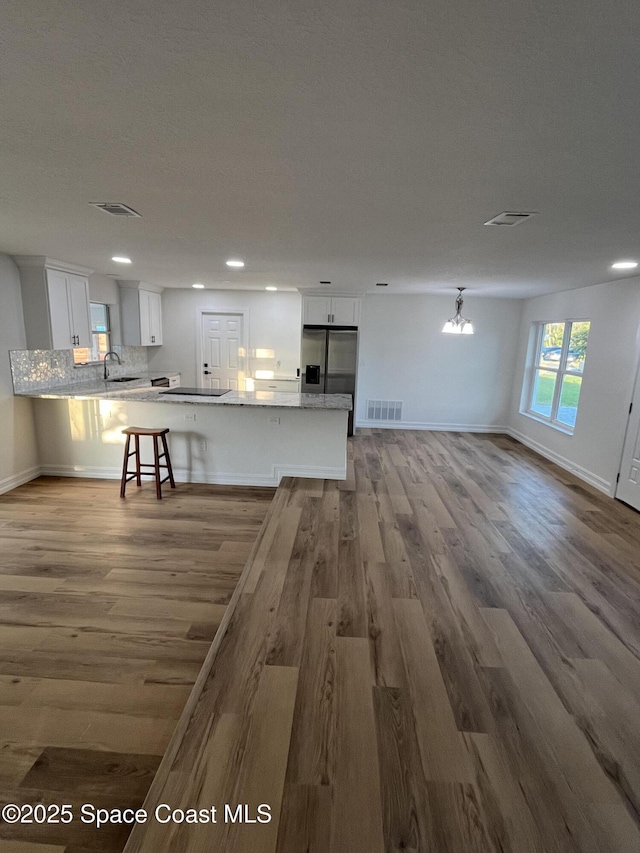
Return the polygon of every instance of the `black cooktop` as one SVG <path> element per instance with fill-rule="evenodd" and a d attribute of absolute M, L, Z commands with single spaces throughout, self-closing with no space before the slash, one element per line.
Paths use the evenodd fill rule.
<path fill-rule="evenodd" d="M 162 394 L 185 395 L 192 395 L 218 397 L 230 392 L 231 389 L 213 389 L 186 387 L 178 387 L 159 392 Z"/>

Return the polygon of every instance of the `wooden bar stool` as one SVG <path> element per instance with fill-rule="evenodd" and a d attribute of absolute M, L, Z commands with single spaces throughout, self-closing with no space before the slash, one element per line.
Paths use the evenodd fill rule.
<path fill-rule="evenodd" d="M 127 436 L 124 453 L 124 459 L 121 483 L 120 497 L 125 498 L 126 483 L 135 478 L 138 488 L 142 485 L 141 476 L 155 476 L 157 499 L 162 499 L 161 484 L 169 480 L 171 488 L 175 488 L 175 484 L 166 437 L 170 429 L 158 429 L 135 427 L 129 427 L 121 431 Z M 153 441 L 154 463 L 140 463 L 140 436 L 151 436 Z M 128 465 L 130 456 L 135 456 L 135 470 L 130 471 Z M 161 479 L 160 474 L 160 469 L 168 470 L 167 476 Z M 134 450 L 130 452 L 130 444 L 132 435 L 134 439 Z M 159 440 L 161 440 L 163 449 L 160 453 Z M 153 471 L 143 471 L 142 468 L 152 468 Z M 165 460 L 165 464 L 160 463 L 161 458 Z"/>

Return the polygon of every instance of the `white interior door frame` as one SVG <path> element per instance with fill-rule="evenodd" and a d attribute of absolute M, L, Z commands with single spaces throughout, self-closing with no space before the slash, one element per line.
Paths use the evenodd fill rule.
<path fill-rule="evenodd" d="M 236 308 L 230 309 L 226 307 L 220 309 L 213 306 L 205 308 L 199 308 L 196 312 L 196 367 L 197 387 L 203 387 L 203 360 L 202 331 L 203 317 L 209 314 L 222 315 L 242 315 L 242 333 L 241 344 L 242 350 L 239 354 L 239 372 L 246 376 L 250 362 L 249 337 L 249 318 L 250 312 L 248 308 Z"/>
<path fill-rule="evenodd" d="M 628 452 L 629 443 L 633 440 L 633 434 L 635 431 L 635 417 L 638 413 L 638 408 L 640 408 L 640 323 L 639 323 L 636 336 L 635 347 L 635 372 L 632 379 L 628 397 L 629 401 L 634 407 L 633 411 L 629 410 L 627 414 L 626 426 L 623 434 L 617 478 L 614 484 L 614 491 L 613 496 L 626 500 L 618 493 L 623 490 L 620 488 L 620 482 L 626 473 L 624 469 Z"/>

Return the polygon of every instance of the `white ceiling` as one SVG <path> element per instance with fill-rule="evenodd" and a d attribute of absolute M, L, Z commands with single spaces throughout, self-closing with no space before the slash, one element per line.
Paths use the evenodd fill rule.
<path fill-rule="evenodd" d="M 476 295 L 527 296 L 618 279 L 608 266 L 618 258 L 640 258 L 640 194 L 638 190 L 640 5 L 634 0 L 308 0 L 262 3 L 250 0 L 3 0 L 0 12 L 0 250 L 12 254 L 46 254 L 111 274 L 172 286 L 314 287 L 329 279 L 334 290 L 371 291 L 377 281 L 390 282 L 385 292 L 452 292 L 460 284 Z M 504 210 L 538 211 L 539 215 L 514 229 L 484 227 L 482 222 Z M 89 207 L 91 201 L 122 201 L 142 213 L 143 219 L 119 220 Z M 234 255 L 247 261 L 243 272 L 229 270 L 223 262 Z M 135 262 L 126 269 L 109 261 L 112 255 L 125 253 Z"/>

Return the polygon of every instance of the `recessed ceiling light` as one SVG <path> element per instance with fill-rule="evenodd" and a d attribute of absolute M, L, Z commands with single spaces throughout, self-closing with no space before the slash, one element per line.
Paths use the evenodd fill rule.
<path fill-rule="evenodd" d="M 612 264 L 611 268 L 620 270 L 633 269 L 638 267 L 638 262 L 630 260 L 625 260 L 623 261 L 619 261 Z"/>
<path fill-rule="evenodd" d="M 200 283 L 194 283 L 192 286 L 193 288 L 198 289 L 204 289 L 204 284 Z"/>
<path fill-rule="evenodd" d="M 127 257 L 123 256 L 112 256 L 112 261 L 120 263 L 128 264 L 132 263 L 131 259 Z"/>
<path fill-rule="evenodd" d="M 270 291 L 277 291 L 278 288 L 274 286 L 267 286 L 266 285 L 265 290 Z"/>
<path fill-rule="evenodd" d="M 230 267 L 234 267 L 241 268 L 245 266 L 244 262 L 240 260 L 234 259 L 230 259 L 226 261 L 226 265 Z"/>

